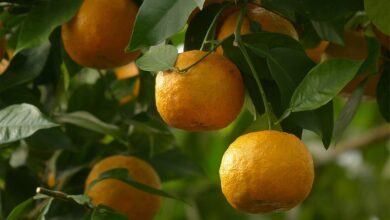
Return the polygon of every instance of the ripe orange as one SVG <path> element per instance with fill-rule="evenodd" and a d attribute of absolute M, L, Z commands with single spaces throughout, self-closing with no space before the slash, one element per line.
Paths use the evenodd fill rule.
<path fill-rule="evenodd" d="M 260 131 L 246 134 L 239 137 L 231 144 L 223 156 L 219 172 L 220 174 L 222 191 L 229 203 L 235 208 L 242 211 L 252 213 L 265 213 L 275 211 L 289 210 L 299 204 L 307 197 L 311 190 L 314 178 L 314 167 L 312 157 L 302 141 L 293 135 L 284 132 L 274 131 Z"/>
<path fill-rule="evenodd" d="M 320 44 L 313 48 L 307 48 L 305 49 L 306 53 L 310 59 L 317 63 L 321 61 L 321 58 L 324 53 L 327 46 L 328 46 L 329 42 L 325 41 L 321 41 Z"/>
<path fill-rule="evenodd" d="M 374 26 L 374 31 L 375 35 L 383 47 L 387 49 L 388 50 L 390 50 L 390 36 L 386 35 L 380 31 Z"/>
<path fill-rule="evenodd" d="M 257 22 L 261 27 L 264 31 L 280 33 L 288 35 L 297 40 L 298 40 L 298 35 L 294 27 L 291 22 L 277 14 L 263 8 L 255 4 L 249 4 L 247 14 L 251 20 Z M 217 37 L 218 40 L 222 40 L 227 37 L 234 33 L 238 17 L 240 12 L 237 10 L 235 10 L 225 19 L 220 28 Z M 242 25 L 241 30 L 241 34 L 244 35 L 250 33 L 250 24 L 249 19 L 245 18 Z M 218 47 L 217 52 L 219 53 L 223 53 L 222 49 Z"/>
<path fill-rule="evenodd" d="M 124 50 L 131 37 L 132 29 L 138 9 L 138 7 L 133 0 L 118 0 L 114 3 L 109 0 L 101 0 L 97 1 L 91 0 L 84 0 L 79 11 L 73 19 L 62 26 L 62 37 L 65 49 L 73 60 L 81 65 L 99 69 L 104 69 L 113 68 L 127 64 L 136 58 L 140 52 L 125 53 Z"/>
<path fill-rule="evenodd" d="M 121 80 L 137 76 L 139 74 L 139 70 L 137 66 L 136 66 L 134 62 L 131 63 L 126 65 L 115 69 L 115 73 L 118 80 Z M 133 92 L 131 94 L 120 99 L 119 103 L 122 105 L 126 104 L 127 103 L 135 98 L 139 95 L 140 85 L 140 78 L 136 79 Z"/>
<path fill-rule="evenodd" d="M 330 43 L 323 54 L 322 59 L 323 60 L 330 58 L 346 58 L 354 60 L 363 60 L 367 58 L 368 54 L 368 47 L 363 32 L 353 31 L 346 31 L 344 35 L 345 42 L 345 46 Z M 381 75 L 382 74 L 377 74 L 370 78 L 365 90 L 364 94 L 369 97 L 376 97 L 376 88 Z M 342 93 L 347 94 L 351 94 L 355 90 L 359 83 L 367 77 L 368 73 L 364 73 L 366 74 L 361 74 L 356 76 L 342 91 Z"/>
<path fill-rule="evenodd" d="M 94 205 L 102 204 L 112 208 L 117 211 L 126 215 L 129 219 L 136 220 L 152 220 L 160 208 L 160 197 L 139 190 L 125 183 L 115 179 L 107 179 L 99 182 L 85 193 L 91 198 Z M 88 185 L 102 173 L 109 170 L 117 168 L 127 168 L 130 176 L 135 180 L 139 182 L 155 188 L 160 188 L 161 184 L 158 175 L 152 167 L 144 161 L 131 156 L 116 155 L 105 158 L 96 164 L 92 169 L 86 181 L 86 190 Z"/>
<path fill-rule="evenodd" d="M 158 73 L 156 78 L 155 93 L 157 109 L 164 121 L 173 127 L 193 131 L 213 130 L 225 127 L 234 120 L 239 113 L 242 107 L 244 99 L 244 86 L 242 78 L 238 69 L 232 62 L 223 56 L 212 52 L 209 56 L 193 67 L 187 73 L 171 72 L 167 71 Z M 194 50 L 179 54 L 175 67 L 182 69 L 187 67 L 200 59 L 206 52 Z"/>

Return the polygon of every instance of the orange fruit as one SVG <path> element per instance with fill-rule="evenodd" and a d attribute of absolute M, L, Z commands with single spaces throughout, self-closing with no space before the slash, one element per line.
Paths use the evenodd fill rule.
<path fill-rule="evenodd" d="M 101 0 L 97 1 L 91 0 L 84 0 L 78 12 L 73 19 L 62 26 L 62 38 L 65 49 L 69 55 L 74 61 L 83 66 L 100 69 L 105 69 L 118 67 L 126 64 L 132 61 L 139 55 L 139 51 L 128 53 L 124 52 L 126 46 L 131 38 L 133 26 L 138 9 L 137 4 L 132 0 L 118 0 L 114 3 L 109 0 Z"/>
<path fill-rule="evenodd" d="M 137 66 L 136 66 L 134 62 L 131 63 L 126 65 L 115 69 L 114 71 L 118 80 L 121 80 L 130 78 L 138 76 L 139 72 L 139 70 Z M 140 85 L 140 80 L 138 77 L 135 82 L 134 89 L 132 93 L 131 94 L 120 99 L 119 103 L 122 105 L 126 104 L 127 103 L 135 98 L 139 95 Z"/>
<path fill-rule="evenodd" d="M 385 34 L 380 31 L 374 26 L 374 30 L 373 28 L 376 38 L 377 36 L 378 41 L 380 42 L 382 46 L 388 50 L 390 50 L 390 36 L 389 36 Z"/>
<path fill-rule="evenodd" d="M 265 213 L 275 211 L 282 211 L 291 209 L 300 203 L 307 197 L 311 190 L 314 178 L 314 167 L 312 158 L 304 143 L 294 135 L 283 132 L 275 131 L 259 131 L 245 134 L 237 138 L 229 147 L 223 156 L 219 171 L 221 180 L 222 191 L 229 203 L 235 208 L 242 211 L 252 213 Z"/>
<path fill-rule="evenodd" d="M 324 53 L 327 46 L 328 46 L 329 42 L 325 41 L 321 41 L 320 44 L 313 48 L 307 48 L 305 49 L 306 53 L 310 59 L 317 63 L 321 61 L 321 58 L 323 54 Z"/>
<path fill-rule="evenodd" d="M 240 73 L 236 65 L 223 56 L 213 52 L 199 63 L 191 68 L 186 73 L 172 72 L 159 72 L 156 78 L 155 93 L 157 109 L 164 121 L 172 127 L 184 129 L 190 131 L 198 131 L 219 129 L 225 127 L 234 120 L 241 110 L 244 100 L 244 84 Z M 175 66 L 177 68 L 182 69 L 187 67 L 199 60 L 206 52 L 194 50 L 179 54 Z"/>
<path fill-rule="evenodd" d="M 91 182 L 100 176 L 103 172 L 117 168 L 124 168 L 128 169 L 128 174 L 136 181 L 154 188 L 160 188 L 161 186 L 160 180 L 156 172 L 149 164 L 144 161 L 132 156 L 115 155 L 106 158 L 97 163 L 92 169 L 86 181 L 86 193 L 91 199 L 94 205 L 102 204 L 111 208 L 125 215 L 130 219 L 135 220 L 152 220 L 160 208 L 160 197 L 137 189 L 121 181 L 114 179 L 106 179 L 99 182 L 87 191 L 87 188 Z"/>
<path fill-rule="evenodd" d="M 345 58 L 355 60 L 363 60 L 367 58 L 368 54 L 368 47 L 363 32 L 355 31 L 346 31 L 344 34 L 345 45 L 344 46 L 331 43 L 328 45 L 322 57 L 323 60 L 330 58 Z M 365 95 L 369 97 L 375 97 L 377 84 L 380 78 L 381 74 L 376 74 L 370 78 L 364 92 Z M 350 94 L 354 91 L 361 81 L 365 79 L 368 75 L 368 73 L 364 73 L 356 76 L 341 92 L 345 94 Z"/>
<path fill-rule="evenodd" d="M 247 15 L 251 20 L 256 22 L 260 25 L 262 30 L 270 32 L 280 33 L 288 35 L 297 40 L 298 40 L 298 35 L 292 23 L 279 15 L 274 13 L 259 6 L 255 4 L 249 4 L 248 7 Z M 236 10 L 225 19 L 220 28 L 217 37 L 218 40 L 222 40 L 227 37 L 234 33 L 237 21 L 240 11 Z M 244 18 L 241 29 L 241 34 L 244 35 L 250 33 L 250 22 L 248 18 Z M 217 52 L 222 54 L 223 50 L 218 47 Z"/>

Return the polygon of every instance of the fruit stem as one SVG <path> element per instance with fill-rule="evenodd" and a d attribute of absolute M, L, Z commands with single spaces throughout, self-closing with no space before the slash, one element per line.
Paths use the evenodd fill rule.
<path fill-rule="evenodd" d="M 219 17 L 224 10 L 232 5 L 234 3 L 228 3 L 230 4 L 225 4 L 217 13 L 214 17 L 206 33 L 200 49 L 200 50 L 204 50 L 205 45 L 206 47 L 207 40 L 209 37 L 212 31 L 215 33 L 215 28 L 214 28 L 217 22 Z M 214 47 L 214 43 L 212 41 L 211 43 L 212 47 Z"/>
<path fill-rule="evenodd" d="M 252 74 L 255 79 L 257 85 L 259 89 L 263 102 L 265 110 L 266 116 L 267 114 L 268 128 L 270 130 L 272 130 L 272 122 L 271 111 L 269 107 L 268 101 L 263 87 L 257 73 L 249 56 L 246 49 L 243 45 L 241 41 L 238 41 L 238 46 L 242 53 L 245 59 L 251 70 Z"/>
<path fill-rule="evenodd" d="M 234 35 L 235 35 L 234 46 L 238 46 L 245 59 L 251 70 L 251 72 L 255 80 L 260 92 L 263 102 L 265 110 L 266 116 L 267 114 L 268 128 L 270 130 L 272 130 L 272 120 L 271 111 L 269 107 L 268 101 L 263 87 L 257 73 L 246 49 L 242 41 L 240 33 L 241 33 L 241 28 L 243 21 L 245 15 L 247 11 L 247 0 L 243 0 L 245 1 L 241 7 L 240 12 L 235 30 Z"/>
<path fill-rule="evenodd" d="M 39 194 L 45 195 L 53 198 L 61 200 L 67 202 L 79 205 L 81 205 L 73 200 L 74 199 L 69 198 L 68 194 L 62 193 L 64 192 L 50 190 L 42 187 L 37 187 L 36 189 L 36 193 Z M 89 206 L 90 205 L 85 204 L 84 206 L 89 209 L 90 209 L 94 208 Z"/>
<path fill-rule="evenodd" d="M 234 33 L 235 40 L 234 38 L 233 45 L 235 46 L 239 46 L 239 42 L 241 42 L 241 29 L 244 17 L 246 15 L 247 11 L 247 5 L 248 1 L 246 0 L 244 0 L 242 6 L 240 8 L 240 13 L 238 18 L 237 21 Z"/>
<path fill-rule="evenodd" d="M 193 67 L 199 63 L 204 59 L 210 54 L 216 50 L 216 48 L 217 48 L 222 45 L 224 41 L 228 39 L 228 37 L 220 41 L 215 45 L 214 46 L 210 51 L 206 52 L 206 54 L 205 54 L 198 60 L 192 64 L 182 69 L 178 69 L 175 71 L 178 71 L 180 73 L 184 73 L 186 72 Z"/>

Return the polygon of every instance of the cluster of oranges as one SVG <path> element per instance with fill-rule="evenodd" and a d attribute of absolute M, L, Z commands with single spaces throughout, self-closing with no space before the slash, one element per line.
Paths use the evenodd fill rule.
<path fill-rule="evenodd" d="M 221 187 L 223 193 L 231 205 L 239 210 L 251 213 L 260 213 L 290 209 L 304 200 L 310 192 L 314 178 L 314 167 L 312 157 L 303 142 L 293 135 L 283 132 L 270 130 L 245 134 L 236 139 L 229 147 L 223 156 L 220 168 Z M 222 129 L 235 120 L 244 103 L 245 89 L 241 73 L 234 63 L 224 56 L 222 48 L 219 48 L 183 74 L 173 71 L 159 72 L 156 77 L 155 92 L 157 109 L 164 121 L 171 126 L 189 131 L 200 131 Z M 62 38 L 65 49 L 72 59 L 80 65 L 100 69 L 116 69 L 117 78 L 122 79 L 138 75 L 138 70 L 132 62 L 140 55 L 140 51 L 125 53 L 124 49 L 131 38 L 132 30 L 138 9 L 137 3 L 130 0 L 117 0 L 114 5 L 110 0 L 85 0 L 74 18 L 62 26 Z M 153 219 L 160 206 L 160 200 L 158 196 L 143 192 L 115 179 L 105 179 L 86 191 L 94 204 L 103 204 L 127 215 L 130 219 L 139 220 Z M 86 182 L 86 187 L 103 172 L 115 168 L 127 168 L 130 176 L 139 182 L 155 188 L 161 187 L 158 175 L 150 165 L 143 161 L 134 157 L 117 155 L 106 158 L 96 164 L 90 173 Z M 316 48 L 306 50 L 308 56 L 317 62 L 328 57 L 345 57 L 355 59 L 364 59 L 367 55 L 367 48 L 362 32 L 346 32 L 345 39 L 347 43 L 344 47 L 323 42 Z M 241 34 L 250 33 L 250 20 L 258 23 L 264 31 L 282 33 L 298 40 L 298 34 L 291 22 L 279 15 L 259 6 L 260 1 L 248 5 L 247 14 L 241 29 Z M 233 7 L 221 22 L 216 39 L 221 40 L 233 34 L 239 13 L 238 9 Z M 200 60 L 207 53 L 199 50 L 180 53 L 174 66 L 178 69 L 183 69 Z M 389 38 L 376 31 L 379 39 L 389 48 Z M 221 3 L 223 0 L 209 0 L 204 4 Z M 135 90 L 138 95 L 139 81 Z M 128 97 L 123 103 L 134 97 Z M 109 26 L 109 30 L 101 29 Z M 353 50 L 360 47 L 359 52 Z"/>

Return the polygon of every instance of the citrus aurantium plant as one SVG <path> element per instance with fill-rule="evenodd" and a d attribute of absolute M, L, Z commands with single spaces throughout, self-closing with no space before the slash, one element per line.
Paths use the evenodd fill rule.
<path fill-rule="evenodd" d="M 243 0 L 210 1 L 198 0 L 46 0 L 5 0 L 1 4 L 0 52 L 10 63 L 0 76 L 0 218 L 17 219 L 248 219 L 247 213 L 264 213 L 286 211 L 295 207 L 302 219 L 323 217 L 315 211 L 299 213 L 300 207 L 318 203 L 315 176 L 322 176 L 319 162 L 311 158 L 312 146 L 302 138 L 304 131 L 311 131 L 320 138 L 325 149 L 340 140 L 353 119 L 367 90 L 380 114 L 380 122 L 390 122 L 390 70 L 388 41 L 390 30 L 386 9 L 390 7 L 388 1 L 358 0 L 299 1 Z M 339 111 L 334 111 L 339 95 L 348 89 L 349 94 Z M 5 50 L 14 51 L 13 57 L 5 54 Z M 385 210 L 377 215 L 388 217 Z"/>

